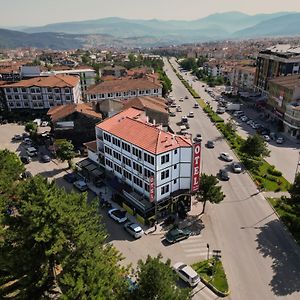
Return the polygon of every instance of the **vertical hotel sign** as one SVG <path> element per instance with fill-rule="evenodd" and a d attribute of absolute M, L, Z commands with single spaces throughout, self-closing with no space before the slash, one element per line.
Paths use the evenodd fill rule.
<path fill-rule="evenodd" d="M 192 177 L 192 181 L 191 192 L 196 192 L 199 188 L 200 173 L 201 147 L 201 143 L 195 143 L 193 146 L 193 162 Z"/>
<path fill-rule="evenodd" d="M 149 184 L 150 198 L 150 202 L 153 202 L 155 199 L 155 187 L 154 176 L 151 176 L 149 179 Z"/>

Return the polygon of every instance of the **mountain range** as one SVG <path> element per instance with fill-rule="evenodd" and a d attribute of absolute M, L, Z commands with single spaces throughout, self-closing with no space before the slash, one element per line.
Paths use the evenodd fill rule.
<path fill-rule="evenodd" d="M 115 17 L 84 21 L 72 22 L 56 23 L 38 27 L 16 27 L 17 31 L 10 28 L 0 29 L 0 47 L 16 47 L 29 46 L 41 48 L 66 49 L 107 45 L 116 46 L 127 46 L 131 47 L 142 46 L 153 46 L 188 43 L 202 42 L 215 40 L 230 39 L 300 35 L 300 13 L 282 12 L 270 14 L 263 14 L 249 15 L 239 12 L 229 12 L 225 13 L 216 13 L 200 19 L 188 21 L 170 20 L 166 21 L 154 19 L 148 20 L 133 20 Z"/>

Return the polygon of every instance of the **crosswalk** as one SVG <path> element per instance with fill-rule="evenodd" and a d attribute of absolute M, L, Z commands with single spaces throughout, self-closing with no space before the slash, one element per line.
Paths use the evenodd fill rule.
<path fill-rule="evenodd" d="M 201 260 L 206 259 L 208 254 L 207 243 L 201 239 L 201 234 L 199 235 L 191 236 L 186 240 L 180 242 L 181 247 L 186 257 L 193 257 L 197 258 L 198 256 L 199 260 Z"/>

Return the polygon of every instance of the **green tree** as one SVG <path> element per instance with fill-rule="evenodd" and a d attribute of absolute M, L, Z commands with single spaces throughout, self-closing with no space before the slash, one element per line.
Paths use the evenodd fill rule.
<path fill-rule="evenodd" d="M 60 140 L 56 142 L 57 147 L 58 145 L 57 156 L 63 161 L 68 161 L 68 165 L 70 169 L 72 163 L 72 159 L 75 157 L 74 146 L 71 141 L 64 140 Z"/>
<path fill-rule="evenodd" d="M 113 247 L 105 245 L 106 233 L 101 222 L 96 202 L 88 206 L 86 196 L 76 193 L 67 193 L 62 189 L 57 188 L 55 183 L 48 183 L 46 179 L 38 176 L 29 181 L 22 182 L 16 192 L 16 198 L 13 203 L 19 213 L 15 216 L 7 216 L 2 219 L 1 226 L 7 228 L 1 237 L 2 243 L 0 247 L 1 256 L 0 261 L 0 298 L 2 299 L 13 293 L 15 299 L 43 299 L 46 294 L 51 294 L 54 287 L 60 289 L 61 299 L 122 299 L 125 287 L 124 275 L 128 270 L 119 267 L 120 255 Z"/>
<path fill-rule="evenodd" d="M 183 69 L 188 70 L 195 70 L 197 69 L 197 65 L 196 60 L 195 58 L 187 58 L 183 60 L 180 63 L 180 65 Z"/>
<path fill-rule="evenodd" d="M 204 203 L 203 204 L 202 215 L 205 211 L 205 209 L 207 201 L 211 202 L 212 203 L 220 203 L 225 197 L 221 187 L 217 185 L 219 182 L 216 176 L 212 175 L 207 175 L 203 173 L 200 178 L 200 184 L 199 189 L 196 195 L 197 200 Z"/>
<path fill-rule="evenodd" d="M 145 262 L 141 261 L 141 259 L 138 263 L 137 280 L 137 289 L 134 290 L 130 298 L 131 299 L 156 300 L 154 299 L 165 300 L 185 300 L 190 299 L 190 290 L 186 289 L 178 288 L 176 285 L 177 276 L 175 274 L 172 270 L 170 264 L 170 260 L 167 260 L 165 263 L 161 261 L 162 255 L 157 255 L 159 256 L 153 258 L 148 256 Z"/>
<path fill-rule="evenodd" d="M 270 151 L 268 149 L 267 144 L 263 139 L 262 137 L 257 134 L 253 135 L 255 136 L 248 136 L 247 140 L 244 142 L 241 148 L 241 151 L 253 157 L 265 157 L 270 155 Z"/>
<path fill-rule="evenodd" d="M 295 205 L 300 209 L 300 178 L 300 173 L 297 173 L 295 177 L 294 182 L 290 187 L 288 191 L 289 191 L 291 197 L 290 198 L 291 202 Z M 300 212 L 300 210 L 299 209 L 299 214 Z"/>
<path fill-rule="evenodd" d="M 29 133 L 31 137 L 36 136 L 38 128 L 38 125 L 34 122 L 27 122 L 25 125 L 25 131 Z"/>

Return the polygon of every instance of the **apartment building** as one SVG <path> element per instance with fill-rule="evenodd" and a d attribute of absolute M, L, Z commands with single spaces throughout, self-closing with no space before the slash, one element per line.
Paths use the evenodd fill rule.
<path fill-rule="evenodd" d="M 214 60 L 206 63 L 204 63 L 203 68 L 206 73 L 210 76 L 215 77 L 222 76 L 223 74 L 222 69 L 222 65 Z"/>
<path fill-rule="evenodd" d="M 233 87 L 235 89 L 242 92 L 250 92 L 254 90 L 254 81 L 256 69 L 255 67 L 247 66 L 235 66 L 232 71 L 231 84 Z"/>
<path fill-rule="evenodd" d="M 291 137 L 295 137 L 300 138 L 300 116 L 299 112 L 300 98 L 300 74 L 298 75 L 278 77 L 270 80 L 269 79 L 267 93 L 268 91 L 268 98 L 267 103 L 273 112 L 274 116 L 279 120 L 283 122 L 285 132 L 291 135 Z"/>
<path fill-rule="evenodd" d="M 53 75 L 55 76 L 43 77 L 37 77 L 26 80 L 22 80 L 15 83 L 2 85 L 1 87 L 4 91 L 6 103 L 9 110 L 17 110 L 24 109 L 37 110 L 48 109 L 51 107 L 59 105 L 77 103 L 81 102 L 80 82 L 79 78 L 75 76 Z"/>
<path fill-rule="evenodd" d="M 300 74 L 300 46 L 296 47 L 292 47 L 288 44 L 281 44 L 274 46 L 270 47 L 265 50 L 259 52 L 256 63 L 256 71 L 254 83 L 256 89 L 266 94 L 268 84 L 268 80 L 274 78 L 281 76 Z"/>
<path fill-rule="evenodd" d="M 108 99 L 122 100 L 126 100 L 140 96 L 149 96 L 162 97 L 162 86 L 154 80 L 152 81 L 144 78 L 138 79 L 125 78 L 123 79 L 111 80 L 102 82 L 94 86 L 89 88 L 86 93 L 88 101 L 100 101 Z"/>
<path fill-rule="evenodd" d="M 96 126 L 97 153 L 93 153 L 89 150 L 89 157 L 105 168 L 106 172 L 112 176 L 113 180 L 117 180 L 120 193 L 123 197 L 123 207 L 136 211 L 144 221 L 154 217 L 157 212 L 167 211 L 172 212 L 186 210 L 190 210 L 190 194 L 192 179 L 193 145 L 190 138 L 176 135 L 164 131 L 156 125 L 149 123 L 145 112 L 134 108 L 129 108 L 106 120 Z"/>

